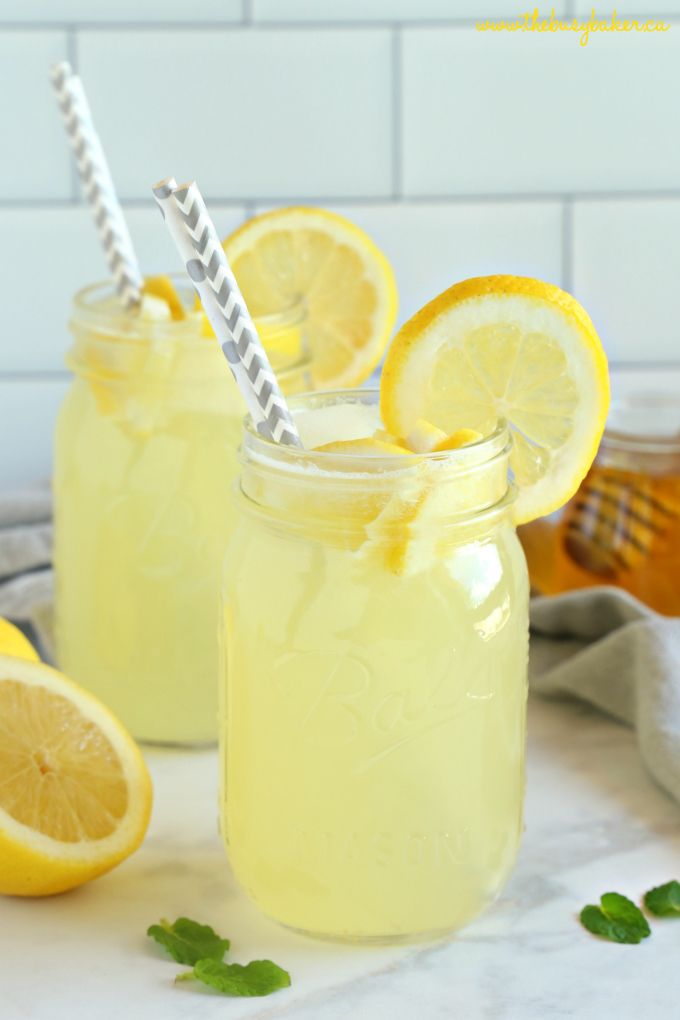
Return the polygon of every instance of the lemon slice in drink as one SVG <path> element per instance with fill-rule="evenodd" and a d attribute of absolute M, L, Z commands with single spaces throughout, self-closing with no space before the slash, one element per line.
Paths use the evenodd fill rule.
<path fill-rule="evenodd" d="M 387 441 L 374 437 L 364 437 L 358 439 L 333 441 L 313 448 L 315 452 L 320 452 L 367 458 L 380 458 L 409 455 L 409 451 L 403 447 L 393 442 Z"/>
<path fill-rule="evenodd" d="M 532 279 L 510 276 L 475 278 L 455 285 L 420 310 L 397 334 L 386 357 L 381 380 L 381 410 L 384 426 L 395 435 L 408 435 L 423 418 L 450 436 L 462 428 L 489 435 L 499 418 L 506 418 L 514 438 L 510 460 L 518 493 L 514 514 L 519 524 L 549 513 L 564 504 L 575 492 L 594 459 L 605 424 L 609 402 L 607 362 L 600 342 L 587 313 L 574 298 L 555 286 Z"/>
<path fill-rule="evenodd" d="M 367 379 L 381 358 L 395 321 L 397 312 L 397 291 L 392 270 L 387 260 L 368 235 L 344 217 L 319 208 L 292 207 L 272 211 L 251 219 L 224 241 L 224 248 L 250 311 L 255 318 L 278 312 L 303 299 L 307 310 L 306 330 L 312 356 L 312 372 L 316 388 L 352 387 Z"/>
<path fill-rule="evenodd" d="M 143 298 L 156 298 L 164 304 L 169 312 L 169 317 L 174 321 L 180 321 L 186 319 L 186 312 L 182 300 L 177 292 L 171 279 L 165 275 L 146 277 L 143 287 Z M 161 314 L 161 318 L 166 317 Z"/>
<path fill-rule="evenodd" d="M 424 419 L 418 419 L 413 429 L 406 438 L 408 448 L 415 453 L 421 453 L 442 452 L 456 449 L 482 438 L 482 434 L 475 430 L 464 428 L 458 430 L 450 436 L 443 431 Z"/>
<path fill-rule="evenodd" d="M 139 749 L 120 723 L 97 699 L 46 665 L 0 655 L 0 893 L 27 896 L 49 895 L 75 887 L 113 868 L 137 848 L 147 829 L 152 799 L 150 779 Z"/>

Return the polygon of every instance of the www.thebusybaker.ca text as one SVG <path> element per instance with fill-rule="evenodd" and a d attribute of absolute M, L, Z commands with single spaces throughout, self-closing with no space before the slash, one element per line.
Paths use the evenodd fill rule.
<path fill-rule="evenodd" d="M 530 12 L 526 12 L 511 20 L 501 19 L 476 22 L 477 31 L 537 32 L 542 33 L 572 32 L 580 36 L 580 46 L 588 45 L 591 33 L 643 32 L 648 33 L 669 31 L 671 26 L 667 21 L 632 19 L 619 16 L 615 9 L 609 18 L 598 17 L 593 8 L 588 19 L 580 19 L 576 17 L 569 19 L 562 19 L 556 16 L 554 8 L 548 16 L 542 16 L 537 8 Z"/>

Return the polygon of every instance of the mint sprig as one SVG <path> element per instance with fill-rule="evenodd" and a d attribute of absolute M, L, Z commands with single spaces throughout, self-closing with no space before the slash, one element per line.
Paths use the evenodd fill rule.
<path fill-rule="evenodd" d="M 580 919 L 583 926 L 593 934 L 618 943 L 637 944 L 650 935 L 651 931 L 648 923 L 641 911 L 630 899 L 618 893 L 609 892 L 602 895 L 599 906 L 589 904 L 581 910 Z"/>
<path fill-rule="evenodd" d="M 193 969 L 177 976 L 176 981 L 197 980 L 222 994 L 241 997 L 256 997 L 268 995 L 282 988 L 289 987 L 291 983 L 290 976 L 287 972 L 269 960 L 255 960 L 244 966 L 236 963 L 229 964 L 213 959 L 204 959 L 197 962 Z"/>
<path fill-rule="evenodd" d="M 279 989 L 290 986 L 292 980 L 287 972 L 269 960 L 257 960 L 245 965 L 223 963 L 223 956 L 230 947 L 230 940 L 221 938 L 210 926 L 200 924 L 185 917 L 180 917 L 172 924 L 164 919 L 148 928 L 147 935 L 163 946 L 176 962 L 189 965 L 192 969 L 176 976 L 176 982 L 195 980 L 225 995 L 243 997 L 266 996 Z"/>
<path fill-rule="evenodd" d="M 230 940 L 221 938 L 210 926 L 200 924 L 185 917 L 180 917 L 173 923 L 161 918 L 160 923 L 150 926 L 146 934 L 163 947 L 177 963 L 193 966 L 202 960 L 209 959 L 221 961 L 230 946 Z"/>
<path fill-rule="evenodd" d="M 680 918 L 680 882 L 672 880 L 667 883 L 649 890 L 644 897 L 644 903 L 647 910 L 655 916 L 667 918 L 672 917 Z"/>

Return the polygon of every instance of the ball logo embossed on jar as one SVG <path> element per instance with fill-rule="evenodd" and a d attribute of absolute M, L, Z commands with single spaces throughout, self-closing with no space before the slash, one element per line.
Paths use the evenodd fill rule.
<path fill-rule="evenodd" d="M 445 868 L 449 865 L 466 862 L 471 853 L 471 829 L 466 825 L 428 832 L 424 831 L 358 830 L 332 832 L 327 830 L 296 829 L 297 855 L 301 866 L 314 871 L 315 862 L 327 862 L 331 859 L 337 867 L 360 861 L 380 869 L 403 868 L 417 870 L 425 868 Z"/>
<path fill-rule="evenodd" d="M 360 658 L 353 656 L 340 656 L 320 650 L 288 652 L 278 658 L 272 671 L 273 685 L 286 704 L 285 715 L 295 721 L 299 736 L 305 743 L 331 751 L 352 748 L 351 767 L 355 773 L 362 774 L 401 748 L 421 738 L 425 740 L 430 732 L 458 720 L 461 716 L 492 696 L 487 679 L 482 675 L 476 683 L 463 685 L 457 677 L 457 649 L 450 648 L 440 669 L 417 684 L 386 690 L 385 677 L 377 678 Z M 314 686 L 300 684 L 300 677 L 314 677 Z"/>

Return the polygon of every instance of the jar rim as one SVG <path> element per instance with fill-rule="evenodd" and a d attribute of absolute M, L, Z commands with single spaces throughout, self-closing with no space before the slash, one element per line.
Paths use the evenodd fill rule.
<path fill-rule="evenodd" d="M 118 301 L 114 282 L 109 279 L 92 283 L 78 290 L 73 297 L 71 322 L 79 325 L 100 326 L 103 340 L 109 335 L 120 338 L 121 326 L 127 340 L 135 341 L 141 333 L 145 337 L 167 337 L 179 341 L 196 336 L 200 331 L 200 325 L 197 319 L 151 321 L 141 320 L 132 312 L 116 304 L 103 305 L 104 301 Z M 306 316 L 306 307 L 303 297 L 297 297 L 290 305 L 280 311 L 253 317 L 257 328 L 271 332 L 301 324 Z M 165 274 L 172 282 L 188 311 L 194 306 L 196 291 L 186 274 L 173 272 Z"/>
<path fill-rule="evenodd" d="M 348 479 L 356 475 L 364 478 L 405 472 L 420 464 L 460 466 L 462 475 L 486 466 L 493 460 L 508 453 L 511 445 L 511 439 L 507 422 L 500 418 L 494 430 L 486 436 L 453 450 L 413 454 L 409 454 L 405 464 L 401 454 L 387 454 L 383 457 L 363 456 L 354 453 L 311 450 L 277 443 L 259 433 L 250 415 L 243 418 L 243 443 L 241 449 L 241 460 L 249 459 L 274 468 L 324 474 L 336 478 Z M 375 387 L 354 388 L 314 391 L 294 395 L 287 399 L 289 408 L 293 413 L 297 410 L 330 404 L 362 403 L 379 405 L 379 389 Z M 347 464 L 353 461 L 360 465 L 356 471 L 347 471 Z M 376 460 L 384 466 L 384 471 L 376 472 Z M 332 470 L 333 463 L 343 466 Z"/>
<path fill-rule="evenodd" d="M 652 389 L 644 390 L 640 389 L 612 399 L 608 420 L 602 440 L 602 450 L 653 455 L 658 454 L 664 455 L 680 453 L 680 395 L 667 391 Z M 673 432 L 663 428 L 664 417 L 671 423 Z"/>
<path fill-rule="evenodd" d="M 203 332 L 203 319 L 195 315 L 183 320 L 144 321 L 118 303 L 114 282 L 110 279 L 88 285 L 74 294 L 70 326 L 76 341 L 66 357 L 67 366 L 79 376 L 106 377 L 108 383 L 129 378 L 130 373 L 121 361 L 120 371 L 111 367 L 97 369 L 99 358 L 89 359 L 87 350 L 118 351 L 136 365 L 134 358 L 141 345 L 178 351 L 189 350 L 204 354 L 198 361 L 212 363 L 215 356 L 215 345 Z M 304 324 L 306 313 L 305 301 L 298 299 L 284 310 L 255 318 L 255 324 L 271 357 L 276 359 L 278 372 L 283 380 L 307 370 L 312 362 L 302 331 L 299 346 L 291 352 L 276 343 L 289 330 Z M 195 307 L 195 289 L 186 274 L 172 273 L 168 275 L 188 311 Z"/>

